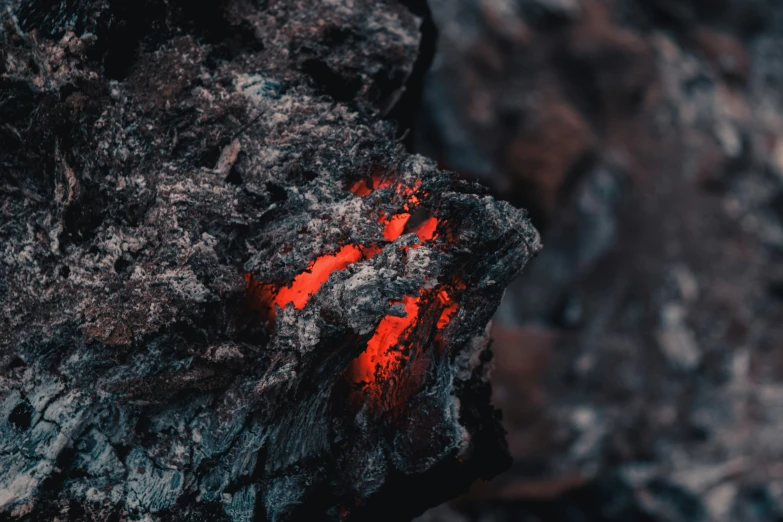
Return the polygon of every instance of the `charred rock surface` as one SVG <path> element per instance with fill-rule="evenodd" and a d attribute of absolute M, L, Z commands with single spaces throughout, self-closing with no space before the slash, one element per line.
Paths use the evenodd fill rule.
<path fill-rule="evenodd" d="M 523 211 L 492 199 L 479 186 L 459 180 L 423 157 L 408 155 L 395 140 L 394 125 L 381 119 L 402 95 L 420 52 L 420 17 L 396 1 L 235 0 L 225 1 L 5 0 L 0 7 L 0 520 L 138 520 L 195 521 L 376 520 L 407 516 L 453 495 L 477 477 L 491 477 L 508 464 L 503 437 L 485 375 L 490 355 L 483 334 L 506 286 L 541 246 Z"/>

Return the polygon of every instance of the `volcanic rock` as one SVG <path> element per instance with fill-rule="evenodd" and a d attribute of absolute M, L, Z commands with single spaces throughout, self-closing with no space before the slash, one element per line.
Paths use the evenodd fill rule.
<path fill-rule="evenodd" d="M 126 521 L 375 520 L 414 514 L 503 469 L 509 462 L 485 374 L 491 357 L 483 334 L 506 286 L 541 245 L 524 212 L 492 198 L 479 186 L 437 169 L 434 161 L 408 154 L 396 140 L 394 123 L 381 119 L 403 95 L 419 55 L 422 19 L 400 1 L 256 0 L 144 0 L 15 0 L 0 2 L 0 518 L 13 520 Z"/>

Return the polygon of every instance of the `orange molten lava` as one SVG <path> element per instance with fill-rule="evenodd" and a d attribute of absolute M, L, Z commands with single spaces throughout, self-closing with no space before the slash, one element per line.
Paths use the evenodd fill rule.
<path fill-rule="evenodd" d="M 276 292 L 274 285 L 261 283 L 263 282 L 254 281 L 252 274 L 245 272 L 244 277 L 247 284 L 247 300 L 249 307 L 259 312 L 262 321 L 270 320 L 274 321 L 275 317 L 275 311 L 273 306 L 271 306 Z"/>
<path fill-rule="evenodd" d="M 311 295 L 317 292 L 328 279 L 332 272 L 345 269 L 349 265 L 362 259 L 362 252 L 360 248 L 353 245 L 345 245 L 336 254 L 319 256 L 315 261 L 311 262 L 306 271 L 295 277 L 292 284 L 279 290 L 274 302 L 283 309 L 289 303 L 293 303 L 295 308 L 300 309 L 304 308 Z"/>
<path fill-rule="evenodd" d="M 389 241 L 393 241 L 400 237 L 404 231 L 407 224 L 410 219 L 411 215 L 407 213 L 399 213 L 391 217 L 391 219 L 386 219 L 385 215 L 381 215 L 380 222 L 386 224 L 383 234 L 385 239 Z M 429 241 L 435 237 L 435 231 L 440 221 L 434 217 L 429 217 L 428 219 L 419 224 L 411 231 L 419 237 L 421 242 Z"/>
<path fill-rule="evenodd" d="M 447 343 L 441 331 L 450 323 L 460 306 L 449 292 L 465 289 L 464 283 L 444 285 L 435 290 L 422 290 L 415 296 L 407 295 L 400 302 L 405 308 L 406 316 L 386 315 L 378 324 L 364 351 L 352 363 L 347 373 L 348 380 L 359 385 L 377 409 L 395 408 L 407 402 L 407 397 L 422 385 L 420 380 L 428 365 L 429 358 L 417 356 L 410 360 L 411 353 L 424 353 L 419 350 L 402 349 L 422 338 L 417 332 L 412 338 L 414 328 L 424 326 L 420 321 L 420 317 L 433 317 L 423 312 L 423 307 L 436 306 L 440 313 L 437 323 L 433 325 L 438 331 L 433 341 L 436 352 L 442 351 Z M 368 246 L 347 244 L 335 253 L 319 256 L 287 286 L 281 288 L 253 280 L 252 274 L 245 274 L 251 306 L 260 311 L 262 319 L 274 322 L 276 305 L 283 308 L 291 302 L 296 309 L 304 308 L 312 295 L 318 291 L 334 271 L 346 269 L 350 265 L 364 259 L 370 259 L 383 250 L 381 246 L 374 243 Z M 396 194 L 406 199 L 403 212 L 388 216 L 382 211 L 377 222 L 384 225 L 383 236 L 386 241 L 394 241 L 404 233 L 415 233 L 422 244 L 438 237 L 436 230 L 441 222 L 433 215 L 414 226 L 410 226 L 411 213 L 428 194 L 419 189 L 423 182 L 417 180 L 412 187 L 383 177 L 383 172 L 375 171 L 370 179 L 354 183 L 347 189 L 360 196 L 366 196 L 378 189 L 394 186 Z M 410 372 L 400 373 L 401 366 L 411 363 Z M 452 242 L 451 231 L 445 229 L 446 239 Z M 402 248 L 415 248 L 420 245 L 410 245 Z"/>
<path fill-rule="evenodd" d="M 406 317 L 387 315 L 380 322 L 373 336 L 368 342 L 366 350 L 355 359 L 352 369 L 352 381 L 357 382 L 365 382 L 371 385 L 376 382 L 376 370 L 383 381 L 388 379 L 404 357 L 402 353 L 394 350 L 406 333 L 415 323 L 418 317 L 420 298 L 405 296 L 403 302 L 406 312 Z"/>
<path fill-rule="evenodd" d="M 370 259 L 383 250 L 383 248 L 373 243 L 369 246 L 364 247 L 360 247 L 363 255 L 365 259 Z"/>
<path fill-rule="evenodd" d="M 438 225 L 438 219 L 432 216 L 418 225 L 413 231 L 419 237 L 420 241 L 424 242 L 433 239 L 435 236 L 435 231 Z"/>
<path fill-rule="evenodd" d="M 392 185 L 392 179 L 388 178 L 384 178 L 381 172 L 376 170 L 373 174 L 371 180 L 361 180 L 356 182 L 349 187 L 348 190 L 361 197 L 371 194 L 374 190 L 386 188 Z"/>
<path fill-rule="evenodd" d="M 402 233 L 406 224 L 410 218 L 410 214 L 406 213 L 401 213 L 393 216 L 388 222 L 383 232 L 384 238 L 390 241 L 396 240 Z"/>
<path fill-rule="evenodd" d="M 452 301 L 448 294 L 444 289 L 438 293 L 437 297 L 438 299 L 444 307 L 437 324 L 437 328 L 441 329 L 448 325 L 451 320 L 451 316 L 457 311 L 459 307 L 457 303 Z"/>

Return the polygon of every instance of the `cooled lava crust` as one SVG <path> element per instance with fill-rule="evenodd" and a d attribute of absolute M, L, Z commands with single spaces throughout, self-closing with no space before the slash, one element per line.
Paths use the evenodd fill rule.
<path fill-rule="evenodd" d="M 371 0 L 167 0 L 0 0 L 0 491 L 0 519 L 40 521 L 242 521 L 402 520 L 461 491 L 477 477 L 490 478 L 508 464 L 497 412 L 492 408 L 486 374 L 490 353 L 483 332 L 507 285 L 541 245 L 524 212 L 499 201 L 422 157 L 409 155 L 397 141 L 393 124 L 383 119 L 402 98 L 419 56 L 421 19 L 402 2 Z"/>

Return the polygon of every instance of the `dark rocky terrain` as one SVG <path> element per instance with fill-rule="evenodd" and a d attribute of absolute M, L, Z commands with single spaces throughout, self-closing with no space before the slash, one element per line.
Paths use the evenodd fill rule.
<path fill-rule="evenodd" d="M 428 515 L 426 520 L 472 522 L 696 521 L 771 522 L 783 519 L 783 118 L 783 3 L 761 0 L 431 0 L 440 38 L 415 138 L 418 150 L 466 177 L 483 180 L 499 197 L 530 208 L 546 248 L 510 288 L 495 320 L 494 402 L 502 408 L 514 465 L 511 472 Z"/>
<path fill-rule="evenodd" d="M 421 4 L 380 0 L 1 0 L 0 5 L 0 519 L 16 521 L 181 521 L 404 520 L 463 491 L 476 477 L 492 477 L 509 464 L 497 411 L 490 405 L 485 330 L 506 286 L 541 245 L 523 210 L 492 198 L 482 186 L 438 169 L 433 161 L 406 153 L 393 121 L 415 103 L 433 28 Z"/>

